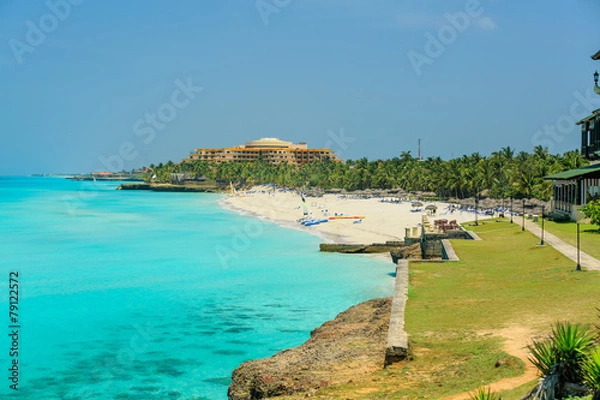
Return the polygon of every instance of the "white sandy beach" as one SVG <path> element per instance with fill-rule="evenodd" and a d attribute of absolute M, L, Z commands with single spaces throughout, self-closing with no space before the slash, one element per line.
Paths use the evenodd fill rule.
<path fill-rule="evenodd" d="M 381 243 L 392 240 L 404 240 L 405 228 L 416 226 L 421 222 L 423 213 L 411 212 L 412 207 L 410 202 L 394 203 L 381 202 L 379 198 L 361 199 L 347 198 L 334 194 L 326 194 L 321 197 L 306 197 L 306 203 L 313 218 L 319 219 L 338 214 L 350 216 L 365 216 L 361 223 L 354 223 L 354 220 L 335 220 L 307 227 L 300 224 L 296 221 L 303 217 L 302 203 L 300 195 L 289 191 L 285 192 L 264 186 L 257 186 L 248 191 L 239 192 L 237 196 L 229 196 L 222 199 L 222 204 L 226 207 L 242 213 L 264 218 L 275 222 L 283 226 L 295 228 L 318 235 L 334 243 L 362 244 Z M 438 202 L 423 202 L 424 206 L 434 204 L 438 207 L 437 214 L 429 217 L 430 221 L 443 218 L 461 223 L 475 219 L 475 213 L 457 211 L 451 214 L 446 212 L 449 204 Z"/>

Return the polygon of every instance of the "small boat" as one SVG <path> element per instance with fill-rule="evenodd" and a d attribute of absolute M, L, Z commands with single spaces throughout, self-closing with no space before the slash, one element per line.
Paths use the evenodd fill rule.
<path fill-rule="evenodd" d="M 367 217 L 363 216 L 352 216 L 338 215 L 336 216 L 331 216 L 330 215 L 329 220 L 346 219 L 363 219 Z"/>
<path fill-rule="evenodd" d="M 319 224 L 328 222 L 328 219 L 324 219 L 316 220 L 313 219 L 309 220 L 305 220 L 300 223 L 305 226 L 310 226 L 317 225 Z"/>
<path fill-rule="evenodd" d="M 304 222 L 304 226 L 311 226 L 320 224 L 320 222 L 316 220 L 309 220 L 308 222 L 307 220 L 305 224 Z"/>

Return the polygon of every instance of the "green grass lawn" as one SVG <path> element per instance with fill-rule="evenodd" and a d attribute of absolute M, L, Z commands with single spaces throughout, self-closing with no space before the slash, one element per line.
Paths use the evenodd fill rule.
<path fill-rule="evenodd" d="M 600 231 L 597 226 L 589 224 L 580 224 L 581 240 L 581 250 L 598 259 L 600 259 Z M 576 222 L 563 222 L 545 221 L 545 229 L 569 244 L 576 246 Z M 541 226 L 541 221 L 537 224 Z"/>
<path fill-rule="evenodd" d="M 520 376 L 523 371 L 523 363 L 518 359 L 508 356 L 502 349 L 503 340 L 492 333 L 497 329 L 514 325 L 523 326 L 540 333 L 548 333 L 554 321 L 565 320 L 584 323 L 596 322 L 600 297 L 599 293 L 600 273 L 593 271 L 575 272 L 573 263 L 550 246 L 538 247 L 539 239 L 528 232 L 521 232 L 520 225 L 490 220 L 484 225 L 473 227 L 483 241 L 457 240 L 451 241 L 461 262 L 449 263 L 410 262 L 409 298 L 406 311 L 406 327 L 415 358 L 344 385 L 319 391 L 314 398 L 341 399 L 433 399 L 472 390 L 505 377 Z M 505 399 L 517 399 L 534 385 L 519 392 L 506 393 Z M 506 361 L 501 367 L 494 367 L 497 360 Z"/>
<path fill-rule="evenodd" d="M 521 232 L 520 226 L 503 221 L 470 228 L 484 240 L 478 241 L 453 240 L 452 244 L 461 261 L 457 263 L 411 263 L 410 273 L 409 308 L 406 315 L 407 327 L 416 331 L 431 329 L 441 330 L 454 329 L 487 329 L 497 327 L 509 322 L 516 323 L 538 319 L 542 316 L 555 320 L 565 318 L 575 322 L 588 320 L 594 314 L 596 306 L 600 306 L 598 287 L 600 275 L 592 271 L 575 272 L 572 262 L 550 246 L 538 247 L 539 239 L 528 232 Z M 434 325 L 430 320 L 419 317 L 424 313 L 436 313 Z M 586 308 L 592 298 L 599 303 Z"/>

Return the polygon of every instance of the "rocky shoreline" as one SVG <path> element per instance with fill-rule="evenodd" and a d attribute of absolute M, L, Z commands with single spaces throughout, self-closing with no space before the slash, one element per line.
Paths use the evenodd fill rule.
<path fill-rule="evenodd" d="M 228 393 L 229 400 L 257 400 L 286 395 L 310 396 L 319 389 L 338 384 L 346 383 L 358 375 L 367 375 L 383 367 L 387 340 L 392 302 L 392 298 L 381 298 L 367 301 L 354 306 L 339 314 L 334 320 L 326 322 L 320 327 L 311 332 L 310 340 L 298 347 L 282 351 L 269 358 L 244 362 L 234 371 Z"/>
<path fill-rule="evenodd" d="M 132 183 L 130 184 L 123 184 L 118 187 L 117 190 L 142 190 L 160 192 L 188 192 L 211 193 L 218 193 L 224 191 L 216 185 L 186 185 L 166 184 L 144 183 Z"/>
<path fill-rule="evenodd" d="M 404 247 L 404 242 L 400 241 L 389 241 L 385 243 L 374 243 L 369 245 L 357 244 L 347 244 L 325 243 L 320 244 L 320 252 L 334 252 L 346 254 L 368 254 L 389 253 L 390 251 L 399 249 Z"/>

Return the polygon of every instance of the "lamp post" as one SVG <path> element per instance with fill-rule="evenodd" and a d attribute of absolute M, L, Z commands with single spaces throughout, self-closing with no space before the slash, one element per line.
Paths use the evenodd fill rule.
<path fill-rule="evenodd" d="M 526 231 L 525 230 L 525 199 L 523 199 L 522 202 L 522 232 Z"/>
<path fill-rule="evenodd" d="M 479 200 L 477 196 L 475 199 L 475 212 L 476 216 L 475 225 L 478 226 L 478 214 Z"/>
<path fill-rule="evenodd" d="M 541 239 L 540 246 L 542 246 L 545 244 L 544 241 L 544 223 L 545 209 L 545 205 L 542 205 L 542 224 Z"/>
<path fill-rule="evenodd" d="M 580 236 L 580 223 L 581 222 L 577 221 L 577 265 L 576 269 L 577 271 L 581 271 L 580 255 L 581 251 Z"/>
<path fill-rule="evenodd" d="M 512 225 L 513 221 L 513 199 L 511 195 L 510 200 L 510 222 Z"/>

